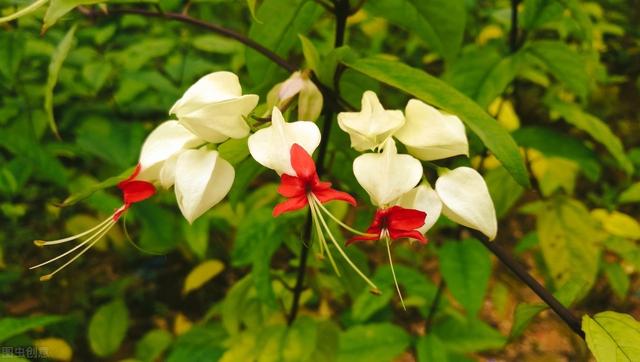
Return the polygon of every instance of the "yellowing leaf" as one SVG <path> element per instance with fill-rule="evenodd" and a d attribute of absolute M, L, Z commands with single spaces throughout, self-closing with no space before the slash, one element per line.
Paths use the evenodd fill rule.
<path fill-rule="evenodd" d="M 191 329 L 193 324 L 184 314 L 180 313 L 176 316 L 174 323 L 174 330 L 173 330 L 175 335 L 179 335 L 183 334 L 187 332 Z"/>
<path fill-rule="evenodd" d="M 606 231 L 612 235 L 635 240 L 640 239 L 640 223 L 630 216 L 626 214 L 616 211 L 610 213 L 606 210 L 602 209 L 597 209 L 592 211 L 592 216 L 601 222 L 604 229 Z"/>
<path fill-rule="evenodd" d="M 640 323 L 629 315 L 609 311 L 596 314 L 592 319 L 586 315 L 582 319 L 582 328 L 586 335 L 586 343 L 598 362 L 629 362 L 638 361 L 638 356 L 640 356 Z"/>
<path fill-rule="evenodd" d="M 224 264 L 217 260 L 209 260 L 200 264 L 193 269 L 186 278 L 183 290 L 183 295 L 189 293 L 189 292 L 199 288 L 207 282 L 219 274 L 224 268 Z"/>
<path fill-rule="evenodd" d="M 483 28 L 480 32 L 477 39 L 477 43 L 482 45 L 487 43 L 489 40 L 494 39 L 501 38 L 504 32 L 503 32 L 502 28 L 494 24 L 492 24 Z"/>
<path fill-rule="evenodd" d="M 571 281 L 580 282 L 590 287 L 594 281 L 598 271 L 601 248 L 600 242 L 604 235 L 587 209 L 580 201 L 566 197 L 554 197 L 545 203 L 545 207 L 538 211 L 537 229 L 540 244 L 544 258 L 554 282 L 559 286 Z"/>
<path fill-rule="evenodd" d="M 37 347 L 41 354 L 46 356 L 48 359 L 52 359 L 62 361 L 70 361 L 72 358 L 73 352 L 71 348 L 68 343 L 64 340 L 59 338 L 45 338 L 33 341 L 35 347 Z"/>

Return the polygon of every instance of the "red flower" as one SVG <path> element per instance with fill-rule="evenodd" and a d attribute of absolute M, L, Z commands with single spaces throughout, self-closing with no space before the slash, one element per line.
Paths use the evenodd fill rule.
<path fill-rule="evenodd" d="M 416 230 L 424 225 L 426 214 L 425 212 L 413 209 L 408 209 L 398 206 L 394 206 L 389 208 L 377 210 L 372 223 L 367 230 L 367 234 L 374 234 L 371 236 L 356 236 L 347 241 L 347 245 L 355 242 L 369 240 L 379 240 L 383 232 L 388 232 L 389 236 L 393 240 L 405 237 L 418 240 L 423 244 L 427 242 L 423 234 Z"/>
<path fill-rule="evenodd" d="M 153 184 L 145 181 L 135 180 L 141 169 L 141 165 L 139 163 L 132 174 L 126 179 L 118 183 L 117 187 L 122 191 L 124 204 L 113 214 L 113 220 L 117 221 L 128 208 L 134 203 L 148 199 L 156 193 L 156 189 Z"/>
<path fill-rule="evenodd" d="M 291 159 L 291 164 L 297 176 L 293 176 L 286 174 L 282 174 L 281 179 L 281 183 L 278 189 L 278 193 L 287 198 L 287 200 L 277 205 L 273 211 L 273 216 L 278 216 L 283 213 L 300 209 L 309 204 L 309 197 L 315 196 L 322 204 L 332 200 L 340 200 L 345 201 L 355 206 L 356 202 L 352 196 L 346 193 L 331 188 L 331 182 L 321 182 L 317 173 L 315 163 L 309 154 L 299 144 L 293 144 L 290 151 Z"/>

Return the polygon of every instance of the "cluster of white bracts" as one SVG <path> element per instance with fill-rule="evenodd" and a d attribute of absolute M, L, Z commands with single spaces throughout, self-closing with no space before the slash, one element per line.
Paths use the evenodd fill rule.
<path fill-rule="evenodd" d="M 139 179 L 151 182 L 158 182 L 165 188 L 174 187 L 177 202 L 184 217 L 191 223 L 224 198 L 233 184 L 235 172 L 231 164 L 220 156 L 218 151 L 210 149 L 209 145 L 222 143 L 230 138 L 243 139 L 250 135 L 250 128 L 245 118 L 254 110 L 260 98 L 254 94 L 243 95 L 238 77 L 233 73 L 221 71 L 206 75 L 193 84 L 173 106 L 170 111 L 177 119 L 164 122 L 154 129 L 144 142 L 139 161 L 141 168 Z M 322 95 L 309 79 L 297 72 L 287 80 L 274 88 L 275 94 L 270 97 L 273 107 L 270 126 L 257 131 L 248 138 L 248 145 L 252 157 L 263 166 L 273 169 L 279 174 L 285 173 L 295 176 L 290 160 L 290 148 L 295 143 L 301 145 L 310 155 L 319 144 L 321 136 L 318 127 L 311 121 L 316 119 L 322 107 Z M 311 120 L 287 123 L 278 108 L 291 101 L 297 94 L 298 100 L 299 119 Z"/>
<path fill-rule="evenodd" d="M 374 92 L 366 91 L 362 98 L 362 108 L 360 112 L 343 112 L 337 115 L 340 128 L 349 134 L 352 147 L 359 151 L 375 151 L 358 156 L 354 161 L 353 168 L 357 180 L 370 196 L 372 204 L 380 208 L 396 205 L 426 212 L 425 224 L 419 231 L 424 233 L 435 224 L 441 213 L 457 223 L 480 231 L 492 240 L 497 232 L 497 222 L 494 206 L 486 184 L 481 175 L 472 168 L 464 167 L 442 171 L 435 184 L 435 191 L 427 181 L 418 185 L 423 177 L 423 169 L 420 160 L 430 161 L 460 155 L 468 155 L 468 143 L 463 123 L 458 117 L 441 111 L 417 99 L 408 101 L 404 114 L 399 110 L 385 110 Z M 404 144 L 410 154 L 398 154 L 394 138 Z"/>
<path fill-rule="evenodd" d="M 216 72 L 204 76 L 189 88 L 169 111 L 178 118 L 160 124 L 147 138 L 143 145 L 140 157 L 141 172 L 138 178 L 152 182 L 159 181 L 164 188 L 174 187 L 177 202 L 182 213 L 188 221 L 192 222 L 213 206 L 222 200 L 229 191 L 233 183 L 235 172 L 230 163 L 220 157 L 218 152 L 207 148 L 208 143 L 218 144 L 232 138 L 240 139 L 248 136 L 251 131 L 244 118 L 258 105 L 259 96 L 255 95 L 243 95 L 238 78 L 235 74 L 228 72 Z"/>

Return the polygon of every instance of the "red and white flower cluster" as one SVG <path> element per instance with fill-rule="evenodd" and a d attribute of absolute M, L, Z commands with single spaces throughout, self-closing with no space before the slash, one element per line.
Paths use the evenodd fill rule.
<path fill-rule="evenodd" d="M 205 76 L 192 85 L 169 111 L 177 118 L 164 122 L 151 132 L 143 144 L 138 166 L 133 174 L 117 186 L 123 191 L 123 205 L 106 220 L 90 230 L 67 238 L 50 241 L 35 241 L 38 246 L 53 245 L 82 238 L 87 238 L 70 250 L 33 268 L 51 263 L 80 249 L 78 253 L 59 268 L 41 279 L 46 280 L 77 258 L 104 236 L 133 203 L 142 201 L 155 194 L 157 184 L 166 189 L 173 187 L 179 209 L 190 224 L 223 199 L 231 188 L 235 175 L 234 167 L 216 151 L 216 145 L 231 139 L 247 139 L 249 152 L 258 163 L 275 171 L 280 177 L 279 194 L 287 199 L 274 207 L 273 216 L 309 207 L 320 256 L 326 255 L 339 275 L 328 241 L 354 270 L 377 292 L 376 286 L 355 266 L 331 232 L 326 217 L 356 235 L 349 241 L 384 240 L 391 260 L 389 244 L 399 238 L 414 239 L 426 244 L 425 234 L 442 213 L 455 222 L 481 231 L 491 239 L 495 237 L 497 226 L 494 207 L 483 179 L 475 170 L 465 167 L 442 171 L 434 190 L 424 178 L 421 160 L 429 161 L 469 153 L 464 126 L 456 116 L 444 113 L 418 100 L 410 100 L 405 111 L 385 110 L 374 92 L 364 92 L 361 112 L 343 112 L 338 115 L 339 127 L 350 135 L 352 148 L 365 153 L 354 159 L 353 170 L 356 178 L 377 208 L 372 224 L 365 233 L 353 229 L 331 213 L 323 204 L 334 200 L 343 201 L 355 206 L 357 201 L 350 195 L 332 188 L 331 183 L 320 180 L 311 156 L 320 143 L 322 134 L 314 121 L 322 109 L 322 95 L 305 74 L 297 72 L 271 92 L 266 104 L 272 106 L 270 124 L 252 133 L 246 117 L 257 107 L 259 96 L 250 94 L 244 96 L 237 76 L 229 72 L 215 72 Z M 279 107 L 285 107 L 298 96 L 298 121 L 289 123 L 285 120 Z M 398 154 L 395 139 L 404 144 L 409 154 Z"/>

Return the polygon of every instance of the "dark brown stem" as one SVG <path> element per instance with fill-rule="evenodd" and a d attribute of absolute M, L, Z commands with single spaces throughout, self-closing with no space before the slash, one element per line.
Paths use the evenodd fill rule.
<path fill-rule="evenodd" d="M 474 232 L 476 236 L 484 245 L 488 249 L 504 264 L 557 314 L 572 331 L 584 339 L 585 335 L 581 328 L 581 322 L 570 310 L 563 305 L 543 286 L 530 274 L 504 249 L 495 242 L 488 241 L 485 237 Z"/>
<path fill-rule="evenodd" d="M 291 325 L 296 319 L 299 308 L 300 296 L 303 290 L 307 262 L 310 246 L 311 248 L 311 230 L 312 226 L 311 219 L 311 211 L 309 211 L 304 232 L 304 240 L 309 240 L 308 244 L 301 244 L 300 263 L 298 267 L 296 283 L 293 294 L 293 299 L 290 311 L 287 317 L 288 325 Z M 319 87 L 325 99 L 333 96 L 335 101 L 333 104 L 326 103 L 324 109 L 324 121 L 321 141 L 318 150 L 318 157 L 316 161 L 316 170 L 320 178 L 325 170 L 324 162 L 327 153 L 328 143 L 333 122 L 333 118 L 335 111 L 333 105 L 339 106 L 340 99 L 338 91 L 330 94 L 326 88 Z M 349 5 L 348 0 L 335 0 L 336 31 L 334 44 L 340 47 L 344 42 L 344 36 L 349 9 Z M 337 72 L 334 81 L 339 81 L 340 76 Z"/>
<path fill-rule="evenodd" d="M 509 40 L 509 47 L 511 53 L 515 53 L 519 47 L 518 40 L 518 12 L 517 8 L 518 6 L 519 0 L 511 0 L 511 24 Z"/>

